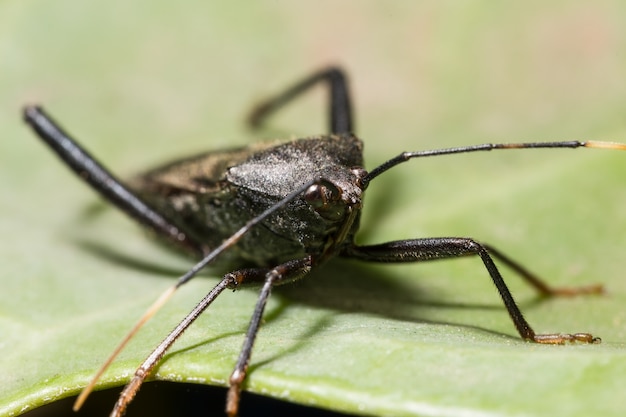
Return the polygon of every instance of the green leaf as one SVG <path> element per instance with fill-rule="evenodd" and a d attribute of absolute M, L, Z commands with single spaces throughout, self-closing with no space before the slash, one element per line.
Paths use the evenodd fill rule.
<path fill-rule="evenodd" d="M 626 142 L 623 120 L 623 24 L 626 14 L 620 2 L 541 4 L 518 8 L 471 1 L 464 6 L 398 2 L 346 2 L 247 4 L 245 9 L 227 2 L 162 3 L 145 1 L 95 3 L 63 0 L 54 2 L 6 1 L 0 4 L 0 208 L 0 277 L 0 415 L 15 415 L 78 393 L 125 333 L 153 300 L 193 263 L 152 242 L 124 216 L 102 204 L 61 166 L 21 123 L 19 109 L 26 102 L 40 102 L 114 172 L 124 176 L 172 158 L 255 140 L 241 125 L 246 110 L 259 100 L 329 62 L 343 64 L 352 76 L 359 134 L 364 138 L 369 169 L 400 152 L 485 142 L 585 138 Z M 541 300 L 506 268 L 501 269 L 526 316 L 537 332 L 590 332 L 603 338 L 602 345 L 540 346 L 520 341 L 479 259 L 468 259 L 413 265 L 372 265 L 349 261 L 331 261 L 302 282 L 274 291 L 252 358 L 246 389 L 290 401 L 363 415 L 451 415 L 622 416 L 626 411 L 622 388 L 626 382 L 626 286 L 623 269 L 626 240 L 626 153 L 614 151 L 530 151 L 433 158 L 403 165 L 370 184 L 359 242 L 369 243 L 428 236 L 470 236 L 499 248 L 555 285 L 605 284 L 606 296 Z M 253 290 L 224 294 L 175 345 L 158 368 L 154 379 L 225 385 L 237 357 L 257 294 Z M 101 380 L 99 388 L 123 385 L 145 356 L 218 280 L 209 272 L 185 286 L 137 336 Z M 323 132 L 325 111 L 320 96 L 313 95 L 277 116 L 264 136 L 305 136 Z"/>

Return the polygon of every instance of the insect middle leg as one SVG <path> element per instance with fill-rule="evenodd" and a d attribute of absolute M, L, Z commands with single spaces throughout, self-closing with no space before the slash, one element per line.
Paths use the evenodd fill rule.
<path fill-rule="evenodd" d="M 546 344 L 562 344 L 568 342 L 576 342 L 595 343 L 601 340 L 587 333 L 561 334 L 536 334 L 521 312 L 495 264 L 492 258 L 497 258 L 519 274 L 526 281 L 544 295 L 570 295 L 592 293 L 598 293 L 602 290 L 600 286 L 561 289 L 550 287 L 524 267 L 490 246 L 479 243 L 469 238 L 445 238 L 429 238 L 397 241 L 368 246 L 351 246 L 344 250 L 343 256 L 368 261 L 398 263 L 450 258 L 476 255 L 480 257 L 497 289 L 518 332 L 523 339 Z"/>

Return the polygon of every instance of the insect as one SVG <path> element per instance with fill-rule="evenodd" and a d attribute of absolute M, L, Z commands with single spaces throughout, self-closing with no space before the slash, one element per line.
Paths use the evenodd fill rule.
<path fill-rule="evenodd" d="M 625 144 L 594 141 L 570 141 L 486 144 L 413 152 L 403 152 L 368 172 L 363 168 L 362 143 L 353 133 L 352 109 L 346 76 L 340 68 L 327 68 L 308 77 L 255 108 L 248 119 L 252 126 L 259 127 L 267 117 L 313 86 L 321 83 L 329 88 L 329 134 L 281 143 L 263 143 L 235 149 L 216 151 L 173 162 L 140 175 L 127 182 L 120 181 L 75 141 L 39 106 L 26 106 L 23 117 L 40 138 L 51 147 L 66 164 L 104 198 L 167 242 L 202 259 L 161 295 L 138 321 L 77 399 L 75 409 L 80 407 L 102 373 L 141 326 L 183 285 L 209 264 L 218 265 L 228 271 L 219 282 L 152 352 L 139 367 L 114 406 L 111 416 L 120 416 L 167 350 L 194 320 L 226 289 L 238 289 L 247 285 L 257 285 L 261 287 L 240 354 L 230 378 L 226 404 L 227 416 L 236 416 L 254 342 L 259 330 L 265 306 L 273 287 L 300 279 L 316 266 L 335 256 L 354 258 L 371 262 L 413 262 L 467 256 L 478 256 L 492 279 L 521 338 L 538 343 L 559 344 L 570 342 L 595 343 L 601 340 L 588 333 L 537 334 L 525 319 L 505 283 L 494 259 L 507 266 L 543 295 L 572 295 L 602 292 L 599 285 L 575 288 L 553 288 L 523 266 L 492 246 L 469 238 L 449 237 L 410 239 L 364 246 L 355 243 L 365 190 L 374 179 L 395 166 L 413 159 L 435 156 L 506 149 L 551 148 L 598 148 L 626 150 Z"/>

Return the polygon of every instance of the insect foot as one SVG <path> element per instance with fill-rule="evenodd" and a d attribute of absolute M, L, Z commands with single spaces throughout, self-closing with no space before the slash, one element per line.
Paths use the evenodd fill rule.
<path fill-rule="evenodd" d="M 576 333 L 572 334 L 543 334 L 535 335 L 532 339 L 532 341 L 542 344 L 558 344 L 562 345 L 568 343 L 575 343 L 580 342 L 590 344 L 597 344 L 601 343 L 601 338 L 592 336 L 591 334 L 585 333 Z"/>

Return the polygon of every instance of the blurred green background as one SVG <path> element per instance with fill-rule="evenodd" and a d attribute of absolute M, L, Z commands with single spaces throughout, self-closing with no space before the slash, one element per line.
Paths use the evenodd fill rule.
<path fill-rule="evenodd" d="M 267 132 L 249 132 L 243 123 L 247 110 L 262 99 L 326 64 L 342 65 L 350 75 L 358 133 L 366 143 L 365 158 L 369 169 L 402 151 L 498 141 L 571 139 L 626 140 L 626 5 L 618 1 L 488 2 L 333 1 L 299 2 L 110 1 L 106 2 L 7 0 L 0 3 L 0 326 L 0 415 L 14 415 L 77 393 L 135 319 L 191 262 L 153 243 L 124 216 L 99 204 L 91 191 L 74 179 L 21 123 L 20 108 L 26 103 L 40 102 L 95 155 L 119 175 L 128 175 L 172 158 L 267 138 L 286 138 L 325 133 L 324 91 L 313 92 L 273 119 Z M 626 245 L 626 153 L 586 150 L 504 152 L 422 160 L 399 167 L 373 183 L 368 191 L 360 243 L 426 236 L 468 236 L 493 244 L 558 286 L 604 282 L 607 296 L 541 301 L 508 270 L 502 270 L 529 321 L 541 332 L 591 332 L 603 338 L 602 346 L 538 347 L 519 340 L 479 260 L 467 259 L 421 265 L 385 266 L 336 261 L 295 286 L 276 291 L 253 355 L 248 390 L 289 401 L 362 415 L 587 415 L 622 416 L 625 412 L 626 355 L 624 257 Z M 158 379 L 224 385 L 236 358 L 255 299 L 254 290 L 224 295 L 175 346 L 158 371 Z M 147 353 L 216 281 L 209 273 L 189 284 L 130 345 L 103 380 L 102 388 L 122 385 Z"/>

